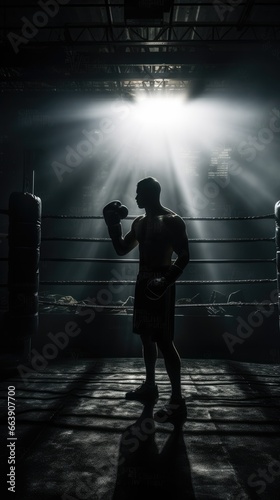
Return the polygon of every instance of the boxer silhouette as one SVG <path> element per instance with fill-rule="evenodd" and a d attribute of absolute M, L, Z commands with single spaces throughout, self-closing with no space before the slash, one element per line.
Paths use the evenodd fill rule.
<path fill-rule="evenodd" d="M 161 204 L 160 199 L 161 187 L 158 181 L 151 176 L 138 181 L 136 192 L 136 201 L 139 208 L 145 209 L 145 214 L 138 217 L 133 221 L 130 231 L 123 237 L 121 219 L 127 216 L 127 210 L 118 200 L 112 202 L 104 208 L 103 213 L 114 248 L 117 254 L 121 256 L 127 254 L 139 244 L 139 270 L 136 283 L 133 317 L 133 332 L 141 336 L 144 362 L 146 373 L 146 379 L 140 386 L 126 394 L 126 399 L 133 400 L 154 400 L 158 398 L 158 388 L 155 382 L 155 368 L 159 348 L 163 356 L 167 373 L 170 380 L 172 392 L 169 403 L 153 415 L 156 421 L 164 422 L 168 421 L 172 422 L 186 417 L 186 410 L 185 399 L 182 395 L 181 388 L 181 360 L 174 343 L 175 282 L 189 262 L 189 249 L 185 223 L 181 217 Z M 172 264 L 172 257 L 174 251 L 178 258 Z"/>

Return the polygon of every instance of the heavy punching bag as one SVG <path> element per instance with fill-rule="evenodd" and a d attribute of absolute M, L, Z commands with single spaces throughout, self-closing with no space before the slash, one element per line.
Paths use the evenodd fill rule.
<path fill-rule="evenodd" d="M 9 254 L 8 277 L 9 305 L 8 317 L 9 319 L 9 333 L 19 346 L 21 339 L 29 339 L 37 333 L 39 321 L 39 302 L 38 298 L 39 286 L 39 268 L 41 237 L 41 199 L 29 193 L 15 192 L 11 194 L 9 201 Z"/>

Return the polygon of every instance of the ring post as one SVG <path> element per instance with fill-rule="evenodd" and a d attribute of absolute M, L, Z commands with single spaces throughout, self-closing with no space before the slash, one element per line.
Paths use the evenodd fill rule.
<path fill-rule="evenodd" d="M 279 319 L 280 321 L 280 201 L 278 201 L 275 206 L 275 215 L 276 231 L 275 235 L 276 251 L 277 275 L 277 280 L 278 300 L 278 309 Z M 279 326 L 280 326 L 280 322 L 279 321 Z"/>
<path fill-rule="evenodd" d="M 23 182 L 23 193 L 29 193 L 34 194 L 35 184 L 35 171 L 33 166 L 34 164 L 34 154 L 32 151 L 28 150 L 24 150 L 24 161 Z"/>
<path fill-rule="evenodd" d="M 41 199 L 29 193 L 14 192 L 10 195 L 9 204 L 9 231 L 8 235 L 9 243 L 8 284 L 9 299 L 8 322 L 8 328 L 9 340 L 12 347 L 11 352 L 14 358 L 29 360 L 31 344 L 31 337 L 38 333 L 39 319 L 39 301 L 38 297 L 39 285 L 39 268 L 41 237 Z"/>

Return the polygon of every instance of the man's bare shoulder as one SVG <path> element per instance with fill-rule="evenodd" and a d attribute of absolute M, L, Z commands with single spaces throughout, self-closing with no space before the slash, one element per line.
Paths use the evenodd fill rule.
<path fill-rule="evenodd" d="M 165 218 L 165 226 L 167 230 L 172 237 L 179 238 L 187 238 L 187 234 L 186 227 L 185 223 L 181 216 L 173 212 L 173 213 L 168 214 Z"/>
<path fill-rule="evenodd" d="M 145 215 L 141 215 L 137 217 L 136 217 L 132 223 L 132 226 L 131 226 L 133 230 L 141 225 L 141 222 L 145 219 Z"/>
<path fill-rule="evenodd" d="M 169 212 L 165 214 L 164 219 L 167 225 L 168 224 L 170 226 L 180 227 L 184 227 L 185 225 L 184 221 L 181 216 L 170 210 Z"/>
<path fill-rule="evenodd" d="M 174 220 L 183 220 L 177 213 L 170 209 L 166 207 L 161 207 L 163 208 L 162 215 L 166 217 L 167 219 Z"/>
<path fill-rule="evenodd" d="M 144 213 L 143 215 L 141 215 L 135 218 L 133 222 L 133 224 L 137 224 L 142 221 L 145 217 Z"/>

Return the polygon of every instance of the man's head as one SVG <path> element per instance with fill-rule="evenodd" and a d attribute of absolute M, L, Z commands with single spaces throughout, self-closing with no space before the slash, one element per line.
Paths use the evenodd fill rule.
<path fill-rule="evenodd" d="M 151 177 L 147 177 L 139 181 L 137 185 L 136 194 L 136 201 L 140 209 L 141 208 L 145 208 L 157 205 L 159 202 L 160 197 L 161 187 L 159 183 L 155 178 Z"/>

